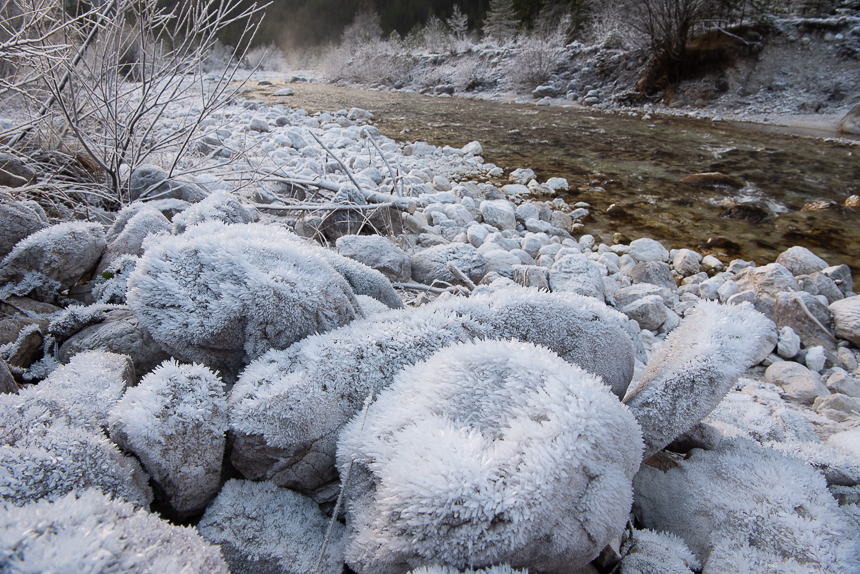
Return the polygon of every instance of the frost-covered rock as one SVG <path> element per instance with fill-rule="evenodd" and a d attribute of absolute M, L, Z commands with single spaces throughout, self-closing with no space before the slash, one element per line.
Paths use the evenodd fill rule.
<path fill-rule="evenodd" d="M 799 353 L 801 346 L 801 339 L 790 326 L 785 326 L 779 330 L 779 336 L 777 348 L 779 356 L 786 360 L 794 358 Z"/>
<path fill-rule="evenodd" d="M 151 476 L 163 489 L 171 506 L 179 516 L 187 516 L 203 510 L 217 493 L 225 447 L 225 432 L 227 428 L 226 404 L 222 381 L 208 369 L 200 365 L 180 365 L 174 361 L 167 361 L 145 376 L 138 385 L 128 390 L 110 414 L 110 436 L 122 449 L 135 453 Z"/>
<path fill-rule="evenodd" d="M 758 297 L 767 296 L 774 298 L 781 292 L 798 291 L 799 287 L 794 277 L 790 271 L 779 263 L 772 263 L 764 266 L 744 269 L 735 276 L 735 280 L 741 291 L 753 289 Z"/>
<path fill-rule="evenodd" d="M 44 228 L 46 224 L 35 210 L 31 206 L 19 201 L 0 201 L 0 261 L 8 255 L 19 241 Z"/>
<path fill-rule="evenodd" d="M 30 235 L 16 244 L 12 252 L 7 255 L 0 264 L 0 286 L 5 283 L 22 284 L 21 288 L 15 291 L 15 295 L 28 295 L 29 291 L 36 291 L 39 300 L 46 300 L 57 291 L 63 290 L 73 285 L 96 265 L 105 247 L 104 233 L 100 224 L 83 222 L 66 222 L 46 228 Z"/>
<path fill-rule="evenodd" d="M 121 231 L 107 246 L 96 269 L 95 275 L 100 275 L 111 266 L 111 264 L 123 255 L 141 256 L 143 252 L 143 242 L 146 237 L 152 234 L 163 233 L 170 233 L 171 223 L 162 213 L 154 208 L 148 206 L 139 210 L 126 222 Z"/>
<path fill-rule="evenodd" d="M 515 184 L 526 185 L 532 180 L 536 178 L 535 172 L 533 170 L 526 168 L 518 168 L 509 173 L 509 180 Z"/>
<path fill-rule="evenodd" d="M 136 382 L 134 367 L 131 359 L 127 356 L 98 350 L 82 352 L 70 358 L 69 363 L 56 369 L 34 389 L 43 389 L 64 400 L 68 405 L 66 410 L 73 419 L 98 427 L 106 428 L 108 424 L 108 416 L 111 409 L 122 397 L 127 388 L 133 386 Z"/>
<path fill-rule="evenodd" d="M 516 570 L 505 564 L 506 565 L 494 566 L 483 569 L 473 570 L 469 568 L 463 571 L 447 566 L 436 565 L 428 566 L 423 566 L 413 570 L 408 574 L 529 574 L 524 570 Z"/>
<path fill-rule="evenodd" d="M 773 324 L 749 306 L 725 306 L 710 302 L 701 302 L 667 338 L 651 358 L 641 379 L 627 391 L 624 401 L 631 409 L 642 427 L 646 448 L 646 457 L 653 455 L 696 424 L 717 406 L 743 371 L 772 350 L 776 342 Z"/>
<path fill-rule="evenodd" d="M 672 292 L 677 288 L 676 284 L 668 264 L 658 261 L 649 261 L 639 263 L 635 265 L 626 272 L 634 284 L 648 283 L 667 289 Z"/>
<path fill-rule="evenodd" d="M 680 249 L 675 255 L 673 259 L 673 266 L 675 271 L 679 276 L 684 277 L 694 275 L 700 271 L 700 264 L 702 260 L 702 256 L 696 252 L 688 249 Z"/>
<path fill-rule="evenodd" d="M 148 477 L 135 459 L 123 456 L 117 448 L 103 436 L 97 426 L 76 416 L 82 409 L 71 408 L 63 396 L 63 389 L 40 386 L 21 390 L 18 395 L 0 394 L 0 427 L 4 432 L 0 434 L 0 501 L 19 506 L 41 499 L 55 500 L 71 492 L 81 492 L 92 487 L 146 508 L 153 498 L 148 483 Z"/>
<path fill-rule="evenodd" d="M 816 297 L 805 292 L 784 292 L 777 295 L 775 299 L 774 315 L 778 328 L 789 326 L 800 338 L 804 347 L 808 348 L 820 345 L 831 351 L 835 351 L 835 343 L 831 338 L 832 328 L 829 308 Z"/>
<path fill-rule="evenodd" d="M 254 212 L 242 205 L 234 195 L 225 191 L 216 191 L 204 199 L 178 214 L 172 220 L 174 233 L 182 233 L 191 226 L 207 221 L 220 221 L 227 224 L 244 224 L 253 222 L 256 218 Z"/>
<path fill-rule="evenodd" d="M 205 222 L 189 229 L 180 236 L 156 237 L 146 243 L 146 252 L 128 280 L 127 302 L 140 321 L 166 350 L 181 360 L 199 362 L 222 371 L 225 376 L 235 375 L 244 364 L 272 349 L 284 348 L 310 334 L 322 332 L 344 325 L 360 315 L 360 309 L 351 287 L 342 276 L 287 231 L 264 225 L 226 225 L 220 222 Z"/>
<path fill-rule="evenodd" d="M 669 533 L 660 533 L 649 530 L 636 530 L 627 544 L 629 550 L 621 561 L 620 574 L 688 574 L 702 566 L 681 538 Z"/>
<path fill-rule="evenodd" d="M 459 569 L 504 563 L 538 572 L 565 572 L 586 566 L 625 527 L 631 499 L 630 482 L 639 465 L 642 445 L 637 422 L 598 379 L 543 348 L 514 341 L 486 341 L 452 346 L 401 372 L 390 386 L 381 393 L 364 418 L 360 413 L 343 429 L 338 444 L 338 463 L 342 477 L 353 460 L 351 481 L 348 486 L 346 563 L 356 572 L 393 573 L 428 564 L 440 563 Z"/>
<path fill-rule="evenodd" d="M 153 338 L 147 329 L 142 326 L 133 312 L 126 309 L 109 310 L 101 322 L 87 326 L 70 337 L 59 347 L 59 358 L 62 363 L 68 363 L 75 355 L 87 351 L 99 350 L 131 357 L 134 364 L 134 373 L 139 377 L 151 370 L 169 356 Z"/>
<path fill-rule="evenodd" d="M 330 521 L 312 500 L 295 492 L 275 486 L 270 482 L 253 482 L 232 479 L 225 483 L 221 491 L 206 511 L 198 526 L 198 530 L 204 539 L 219 546 L 232 571 L 247 574 L 281 572 L 293 574 L 316 574 L 315 569 Z M 344 526 L 336 521 L 319 574 L 341 574 L 343 568 Z"/>
<path fill-rule="evenodd" d="M 822 270 L 828 267 L 827 262 L 817 256 L 808 249 L 801 246 L 793 246 L 780 254 L 776 259 L 776 263 L 783 266 L 796 276 L 801 275 L 808 275 Z"/>
<path fill-rule="evenodd" d="M 619 396 L 629 383 L 633 373 L 634 349 L 631 336 L 624 330 L 630 325 L 625 316 L 592 299 L 569 294 L 542 293 L 533 289 L 511 288 L 488 293 L 475 292 L 470 298 L 446 298 L 417 309 L 392 312 L 324 334 L 307 338 L 283 351 L 272 351 L 247 367 L 228 398 L 233 446 L 231 461 L 247 479 L 266 478 L 282 486 L 309 491 L 335 478 L 334 459 L 337 432 L 360 409 L 366 397 L 387 386 L 401 369 L 422 360 L 448 345 L 477 338 L 521 340 L 543 345 L 590 372 L 602 376 L 605 383 Z"/>
<path fill-rule="evenodd" d="M 639 262 L 657 261 L 664 262 L 669 259 L 669 253 L 660 242 L 649 238 L 642 238 L 630 242 L 630 255 Z"/>
<path fill-rule="evenodd" d="M 469 277 L 473 283 L 479 283 L 488 269 L 488 263 L 482 254 L 471 245 L 456 243 L 445 245 L 440 245 L 418 252 L 411 257 L 411 268 L 412 278 L 421 283 L 431 284 L 437 281 L 454 284 L 458 282 L 447 267 L 449 263 L 453 264 Z"/>
<path fill-rule="evenodd" d="M 860 296 L 853 296 L 830 304 L 829 309 L 833 316 L 836 336 L 851 341 L 855 346 L 860 346 Z"/>
<path fill-rule="evenodd" d="M 664 304 L 671 305 L 673 301 L 672 292 L 666 289 L 650 283 L 640 283 L 628 286 L 619 289 L 612 294 L 615 301 L 615 306 L 620 309 L 638 300 L 651 295 L 659 295 Z"/>
<path fill-rule="evenodd" d="M 578 254 L 572 254 L 559 258 L 550 269 L 549 278 L 549 285 L 551 290 L 555 292 L 569 292 L 595 298 L 603 303 L 605 287 L 600 269 L 584 255 Z"/>
<path fill-rule="evenodd" d="M 662 297 L 658 295 L 649 295 L 638 299 L 619 309 L 631 319 L 636 321 L 642 329 L 656 330 L 666 321 L 668 309 L 664 306 Z"/>
<path fill-rule="evenodd" d="M 95 279 L 92 290 L 92 295 L 97 304 L 124 304 L 126 300 L 128 278 L 135 268 L 140 258 L 133 255 L 121 255 L 110 263 Z"/>
<path fill-rule="evenodd" d="M 176 199 L 191 203 L 195 203 L 202 200 L 208 196 L 208 191 L 191 179 L 174 178 L 168 179 L 168 174 L 158 167 L 151 165 L 140 165 L 132 171 L 128 181 L 129 197 L 130 201 L 148 201 L 170 199 Z"/>
<path fill-rule="evenodd" d="M 860 428 L 856 427 L 851 429 L 831 435 L 827 442 L 829 446 L 848 451 L 852 453 L 856 457 L 860 460 Z"/>
<path fill-rule="evenodd" d="M 516 222 L 515 209 L 513 204 L 506 200 L 489 200 L 481 203 L 480 208 L 481 213 L 485 222 L 486 223 L 501 230 L 516 228 Z"/>
<path fill-rule="evenodd" d="M 339 253 L 344 256 L 359 262 L 382 273 L 390 282 L 407 282 L 411 280 L 412 275 L 409 255 L 399 248 L 386 238 L 381 236 L 370 236 L 348 235 L 337 239 L 336 245 Z"/>
<path fill-rule="evenodd" d="M 693 450 L 685 459 L 676 461 L 674 468 L 664 471 L 643 465 L 634 481 L 635 496 L 634 511 L 642 524 L 649 528 L 673 533 L 682 538 L 704 565 L 703 573 L 748 572 L 820 572 L 824 573 L 851 572 L 860 567 L 857 529 L 847 521 L 829 492 L 823 476 L 808 466 L 748 441 L 738 441 L 716 451 Z"/>
<path fill-rule="evenodd" d="M 174 526 L 143 510 L 137 510 L 129 503 L 115 500 L 95 490 L 89 490 L 77 496 L 71 494 L 52 502 L 45 500 L 19 508 L 7 507 L 0 514 L 0 561 L 8 573 L 65 572 L 120 574 L 137 574 L 181 572 L 189 574 L 228 574 L 228 570 L 217 548 L 210 546 L 191 528 Z"/>

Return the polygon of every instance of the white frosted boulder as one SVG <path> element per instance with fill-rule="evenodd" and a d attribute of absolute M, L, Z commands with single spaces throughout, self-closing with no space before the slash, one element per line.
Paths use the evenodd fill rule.
<path fill-rule="evenodd" d="M 308 338 L 283 351 L 273 351 L 247 366 L 228 398 L 232 447 L 231 463 L 248 479 L 268 479 L 278 484 L 307 493 L 336 478 L 334 460 L 337 431 L 360 410 L 366 397 L 386 387 L 402 368 L 425 359 L 445 346 L 474 339 L 516 339 L 542 345 L 601 378 L 619 397 L 633 376 L 634 350 L 632 339 L 623 328 L 629 324 L 625 316 L 592 299 L 571 294 L 553 294 L 515 287 L 494 292 L 475 293 L 469 298 L 445 298 L 420 308 L 391 312 L 351 324 L 338 330 Z"/>
<path fill-rule="evenodd" d="M 143 510 L 136 510 L 130 503 L 114 500 L 94 489 L 77 496 L 70 494 L 55 501 L 41 501 L 19 508 L 7 507 L 0 514 L 0 554 L 5 573 L 54 572 L 147 574 L 181 572 L 185 574 L 229 574 L 228 568 L 216 548 L 208 544 L 191 528 L 175 526 Z"/>
<path fill-rule="evenodd" d="M 24 296 L 32 293 L 34 297 L 40 300 L 49 300 L 55 293 L 72 286 L 95 266 L 101 256 L 105 246 L 104 233 L 101 224 L 82 222 L 66 222 L 46 228 L 32 234 L 17 243 L 14 248 L 0 263 L 0 286 L 6 283 L 18 284 L 14 294 Z"/>
<path fill-rule="evenodd" d="M 758 360 L 765 349 L 768 354 L 776 344 L 775 328 L 773 324 L 749 305 L 726 306 L 711 302 L 702 302 L 669 335 L 652 357 L 639 381 L 627 391 L 624 401 L 631 409 L 642 427 L 646 448 L 646 457 L 655 454 L 706 416 L 719 404 L 743 371 Z"/>
<path fill-rule="evenodd" d="M 226 225 L 220 222 L 205 222 L 191 228 L 179 236 L 154 237 L 145 244 L 146 251 L 128 281 L 127 302 L 137 317 L 159 343 L 176 358 L 186 361 L 199 362 L 233 376 L 247 363 L 271 349 L 282 349 L 311 334 L 328 331 L 348 323 L 360 315 L 360 309 L 352 289 L 342 276 L 286 231 L 273 226 L 255 225 Z"/>
<path fill-rule="evenodd" d="M 110 438 L 124 449 L 133 452 L 165 493 L 171 506 L 178 516 L 184 517 L 202 511 L 217 494 L 225 446 L 225 433 L 227 426 L 226 404 L 222 381 L 211 371 L 202 365 L 181 365 L 170 359 L 144 377 L 137 386 L 129 389 L 111 412 Z"/>
<path fill-rule="evenodd" d="M 602 274 L 596 264 L 589 260 L 582 254 L 571 254 L 556 260 L 549 272 L 549 288 L 555 292 L 570 292 L 585 296 L 593 297 L 603 303 L 605 288 Z"/>
<path fill-rule="evenodd" d="M 682 539 L 672 534 L 655 532 L 647 529 L 634 531 L 631 538 L 627 543 L 627 551 L 620 563 L 620 574 L 690 574 L 694 569 L 699 570 L 701 565 L 686 545 Z"/>
<path fill-rule="evenodd" d="M 98 426 L 69 415 L 69 404 L 63 398 L 61 388 L 56 393 L 51 387 L 21 389 L 18 395 L 0 394 L 0 469 L 0 501 L 18 506 L 42 499 L 55 500 L 71 492 L 82 492 L 89 488 L 95 488 L 141 507 L 147 507 L 153 498 L 148 483 L 148 477 L 136 460 L 122 455 L 118 448 L 104 436 Z"/>
<path fill-rule="evenodd" d="M 110 267 L 113 262 L 124 255 L 130 255 L 139 256 L 143 254 L 143 240 L 150 235 L 160 233 L 170 233 L 171 223 L 161 212 L 149 205 L 136 211 L 134 215 L 126 221 L 116 236 L 108 243 L 95 272 L 97 276 L 101 274 Z M 116 231 L 112 226 L 112 230 Z"/>
<path fill-rule="evenodd" d="M 309 498 L 267 482 L 253 482 L 232 479 L 225 484 L 198 524 L 198 530 L 204 539 L 219 546 L 232 571 L 247 574 L 267 574 L 273 572 L 287 572 L 291 574 L 341 574 L 343 570 L 344 527 L 339 521 L 335 523 L 320 570 L 316 568 L 330 522 L 329 518 L 321 512 L 318 505 Z"/>
<path fill-rule="evenodd" d="M 634 482 L 635 495 L 634 512 L 641 523 L 648 528 L 672 533 L 682 538 L 703 564 L 703 573 L 746 572 L 810 572 L 833 573 L 850 572 L 860 568 L 857 551 L 860 535 L 854 525 L 849 523 L 828 490 L 826 481 L 819 472 L 799 461 L 758 446 L 754 442 L 740 440 L 717 451 L 692 450 L 685 459 L 675 461 L 673 467 L 665 471 L 643 465 Z"/>
<path fill-rule="evenodd" d="M 225 191 L 221 190 L 212 193 L 204 199 L 178 214 L 172 220 L 174 233 L 182 233 L 189 227 L 207 221 L 220 221 L 227 224 L 241 224 L 250 223 L 255 220 L 255 213 L 241 204 L 235 196 Z"/>
<path fill-rule="evenodd" d="M 631 502 L 631 480 L 639 466 L 642 450 L 640 431 L 634 417 L 597 378 L 542 347 L 514 341 L 487 341 L 454 345 L 401 372 L 364 415 L 359 414 L 343 429 L 338 442 L 338 467 L 343 477 L 352 461 L 352 478 L 346 490 L 348 540 L 345 554 L 348 565 L 359 574 L 403 572 L 422 565 L 441 564 L 459 569 L 484 567 L 502 563 L 536 572 L 566 572 L 586 566 L 625 526 Z"/>

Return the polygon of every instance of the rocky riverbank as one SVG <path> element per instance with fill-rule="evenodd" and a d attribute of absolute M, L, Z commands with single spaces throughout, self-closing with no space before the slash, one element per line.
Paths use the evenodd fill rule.
<path fill-rule="evenodd" d="M 620 563 L 622 572 L 773 571 L 851 572 L 860 566 L 860 302 L 847 261 L 824 261 L 805 248 L 788 246 L 775 262 L 727 261 L 646 238 L 605 243 L 587 232 L 588 203 L 570 205 L 557 196 L 569 185 L 562 177 L 539 182 L 530 169 L 516 169 L 502 187 L 485 182 L 504 170 L 483 160 L 479 141 L 460 148 L 398 143 L 379 134 L 368 111 L 355 109 L 318 113 L 239 99 L 203 125 L 194 143 L 196 156 L 180 163 L 198 174 L 171 179 L 159 166 L 141 166 L 127 175 L 130 204 L 116 214 L 93 206 L 80 212 L 24 199 L 19 187 L 38 174 L 5 156 L 6 172 L 25 175 L 9 182 L 1 207 L 2 368 L 0 477 L 2 558 L 11 569 L 38 569 L 37 564 L 124 571 L 287 572 L 430 572 L 485 568 L 492 572 L 609 572 Z M 164 121 L 188 112 L 179 104 Z M 163 520 L 195 523 L 192 531 Z M 334 504 L 343 486 L 345 505 Z"/>

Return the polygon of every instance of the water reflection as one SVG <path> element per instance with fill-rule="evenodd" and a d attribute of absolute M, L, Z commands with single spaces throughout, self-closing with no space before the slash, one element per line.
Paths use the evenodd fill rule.
<path fill-rule="evenodd" d="M 571 185 L 568 203 L 584 201 L 592 205 L 592 217 L 584 222 L 587 231 L 610 243 L 615 231 L 632 240 L 644 236 L 660 239 L 669 248 L 691 247 L 729 259 L 739 257 L 763 263 L 773 261 L 779 252 L 794 244 L 807 246 L 832 264 L 847 263 L 860 273 L 860 210 L 841 206 L 849 195 L 860 194 L 860 146 L 778 134 L 689 119 L 660 119 L 649 121 L 630 117 L 598 114 L 589 110 L 566 109 L 349 89 L 325 85 L 294 84 L 295 96 L 280 101 L 312 112 L 357 107 L 374 111 L 380 131 L 391 138 L 459 147 L 475 139 L 482 143 L 486 160 L 507 168 L 530 167 L 542 181 L 554 176 L 566 177 Z M 685 175 L 715 171 L 725 173 L 745 183 L 743 189 L 695 189 L 677 183 Z M 805 204 L 817 201 L 839 204 L 823 211 L 802 211 Z M 266 92 L 250 92 L 246 97 L 265 97 Z M 268 94 L 282 86 L 267 87 Z"/>

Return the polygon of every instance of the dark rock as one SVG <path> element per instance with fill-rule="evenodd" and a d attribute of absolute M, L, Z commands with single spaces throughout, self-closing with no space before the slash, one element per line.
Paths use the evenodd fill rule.
<path fill-rule="evenodd" d="M 19 158 L 7 153 L 0 153 L 0 186 L 12 187 L 13 188 L 21 187 L 28 184 L 34 180 L 36 176 L 35 171 L 28 167 Z"/>
<path fill-rule="evenodd" d="M 0 203 L 0 260 L 10 253 L 14 247 L 19 241 L 44 228 L 46 224 L 30 206 L 20 202 L 16 201 L 8 203 Z"/>
<path fill-rule="evenodd" d="M 772 215 L 759 206 L 747 204 L 737 204 L 719 212 L 719 216 L 729 219 L 736 220 L 745 221 L 749 223 L 758 224 L 773 220 Z"/>
<path fill-rule="evenodd" d="M 681 179 L 678 183 L 691 187 L 710 189 L 730 188 L 735 189 L 739 189 L 744 186 L 743 182 L 724 174 L 716 172 L 709 172 L 690 175 Z"/>
<path fill-rule="evenodd" d="M 6 363 L 0 358 L 0 394 L 18 394 L 19 389 Z"/>

